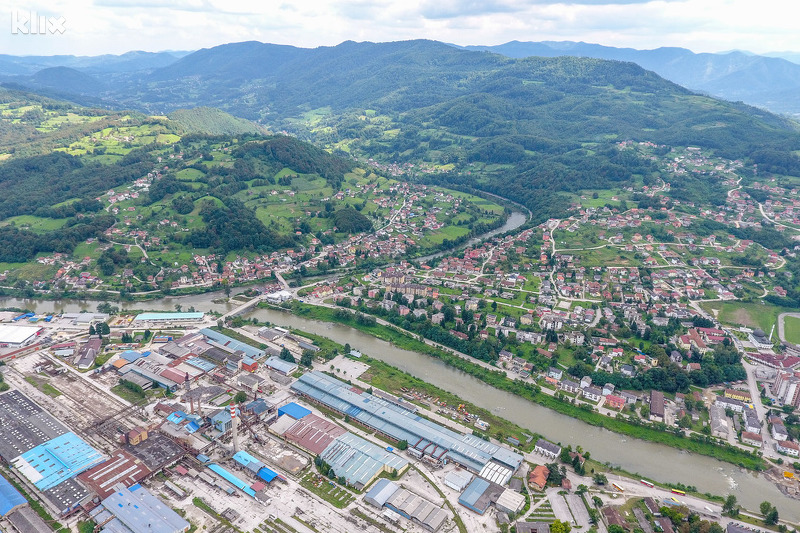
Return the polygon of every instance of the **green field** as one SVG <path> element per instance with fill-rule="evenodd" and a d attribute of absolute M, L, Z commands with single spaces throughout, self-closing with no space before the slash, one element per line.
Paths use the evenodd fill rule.
<path fill-rule="evenodd" d="M 52 231 L 62 228 L 69 219 L 63 218 L 59 219 L 45 218 L 32 215 L 20 215 L 8 218 L 0 223 L 0 225 L 13 225 L 20 228 L 25 228 L 40 232 Z"/>
<path fill-rule="evenodd" d="M 707 311 L 716 316 L 717 319 L 724 323 L 736 326 L 744 326 L 752 328 L 759 328 L 768 334 L 772 328 L 776 323 L 778 315 L 785 312 L 791 312 L 796 310 L 763 303 L 723 302 L 705 302 L 700 305 Z"/>
<path fill-rule="evenodd" d="M 800 345 L 800 318 L 792 316 L 788 316 L 784 318 L 784 334 L 787 341 L 796 344 Z"/>

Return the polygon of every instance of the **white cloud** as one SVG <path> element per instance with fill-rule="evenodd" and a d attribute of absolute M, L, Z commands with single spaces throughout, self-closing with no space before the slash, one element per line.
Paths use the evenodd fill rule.
<path fill-rule="evenodd" d="M 63 16 L 67 21 L 65 34 L 52 36 L 12 35 L 10 30 L 0 32 L 0 49 L 9 54 L 85 54 L 122 53 L 129 50 L 197 49 L 235 41 L 254 40 L 309 47 L 337 44 L 347 39 L 381 41 L 426 38 L 461 44 L 498 44 L 514 39 L 526 41 L 571 40 L 640 48 L 678 45 L 697 51 L 716 51 L 737 48 L 758 52 L 800 49 L 800 34 L 792 17 L 795 2 L 786 0 L 762 0 L 758 3 L 733 0 L 577 0 L 558 2 L 532 0 L 345 0 L 289 2 L 285 0 L 252 1 L 210 0 L 55 0 L 48 3 L 0 0 L 0 28 L 9 28 L 11 10 L 36 10 L 47 16 Z"/>

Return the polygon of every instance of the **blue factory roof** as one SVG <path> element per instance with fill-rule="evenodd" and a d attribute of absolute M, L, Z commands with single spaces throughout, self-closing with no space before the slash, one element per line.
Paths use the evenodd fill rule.
<path fill-rule="evenodd" d="M 128 350 L 120 354 L 120 357 L 124 359 L 129 362 L 133 362 L 145 356 L 145 354 L 132 350 Z"/>
<path fill-rule="evenodd" d="M 127 488 L 122 488 L 114 492 L 102 501 L 102 505 L 108 513 L 113 514 L 115 518 L 105 523 L 104 528 L 100 531 L 109 533 L 123 531 L 161 533 L 176 533 L 185 531 L 190 527 L 189 523 L 146 489 L 137 484 Z"/>
<path fill-rule="evenodd" d="M 219 475 L 224 479 L 250 496 L 254 497 L 256 492 L 251 489 L 249 484 L 239 478 L 224 468 L 216 464 L 207 465 L 211 470 Z"/>
<path fill-rule="evenodd" d="M 485 512 L 485 509 L 482 510 L 475 505 L 490 485 L 488 481 L 478 477 L 476 477 L 467 487 L 458 499 L 459 503 L 482 514 Z"/>
<path fill-rule="evenodd" d="M 264 351 L 243 342 L 234 339 L 221 333 L 208 328 L 204 328 L 199 332 L 210 340 L 227 349 L 233 352 L 238 351 L 242 351 L 245 355 L 257 360 L 262 358 L 265 354 Z"/>
<path fill-rule="evenodd" d="M 263 462 L 253 456 L 246 451 L 242 450 L 233 455 L 233 459 L 242 466 L 246 468 L 250 467 L 251 470 L 254 466 L 258 467 L 255 470 L 257 473 L 259 469 L 265 466 Z"/>
<path fill-rule="evenodd" d="M 11 511 L 18 506 L 25 504 L 27 501 L 3 476 L 0 476 L 0 517 L 4 517 Z"/>
<path fill-rule="evenodd" d="M 296 420 L 302 419 L 304 417 L 312 413 L 310 410 L 294 402 L 292 402 L 278 408 L 278 415 L 281 416 L 285 414 Z"/>
<path fill-rule="evenodd" d="M 103 455 L 73 433 L 69 432 L 54 438 L 24 453 L 12 461 L 13 465 L 39 489 L 43 491 L 52 488 L 90 468 L 104 461 Z"/>
<path fill-rule="evenodd" d="M 200 369 L 206 372 L 210 372 L 214 370 L 217 365 L 206 360 L 198 357 L 193 357 L 186 360 L 185 362 L 190 365 Z"/>
<path fill-rule="evenodd" d="M 204 312 L 173 312 L 157 313 L 148 312 L 139 314 L 133 319 L 136 321 L 149 321 L 172 320 L 200 320 L 204 317 Z"/>
<path fill-rule="evenodd" d="M 278 474 L 267 467 L 264 467 L 259 470 L 258 475 L 261 479 L 268 483 L 272 481 L 277 477 L 279 477 Z"/>
<path fill-rule="evenodd" d="M 318 371 L 306 373 L 291 385 L 292 389 L 383 433 L 396 439 L 408 441 L 409 446 L 433 456 L 440 457 L 444 455 L 476 472 L 480 472 L 492 460 L 507 466 L 512 471 L 516 471 L 523 459 L 522 455 L 505 448 L 471 435 L 463 435 L 408 411 L 390 402 L 364 392 L 356 392 L 348 384 Z"/>

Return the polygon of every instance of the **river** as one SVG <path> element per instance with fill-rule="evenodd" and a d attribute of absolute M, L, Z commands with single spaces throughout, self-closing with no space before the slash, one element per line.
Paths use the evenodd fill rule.
<path fill-rule="evenodd" d="M 590 452 L 595 459 L 656 480 L 696 486 L 700 491 L 720 495 L 735 494 L 742 505 L 756 511 L 762 501 L 768 500 L 778 508 L 782 518 L 796 521 L 800 520 L 800 503 L 780 493 L 777 487 L 762 476 L 706 456 L 692 454 L 661 445 L 619 435 L 601 428 L 597 428 L 490 386 L 475 378 L 445 365 L 437 359 L 397 347 L 347 326 L 313 320 L 272 309 L 256 309 L 243 316 L 295 328 L 329 338 L 341 344 L 349 343 L 353 348 L 398 368 L 513 422 L 563 444 L 580 445 Z M 233 304 L 212 302 L 225 294 L 221 291 L 199 295 L 169 297 L 147 302 L 125 302 L 121 307 L 131 310 L 155 310 L 172 311 L 177 303 L 185 310 L 193 305 L 198 311 L 217 311 L 224 313 L 234 308 Z M 95 310 L 97 302 L 64 301 L 46 301 L 11 298 L 0 298 L 0 307 L 27 308 L 40 313 L 77 312 L 83 310 Z"/>
<path fill-rule="evenodd" d="M 470 239 L 458 247 L 464 248 L 472 245 L 498 234 L 504 233 L 518 228 L 526 222 L 527 216 L 521 211 L 514 210 L 503 225 L 500 227 Z M 417 258 L 415 260 L 421 263 L 428 261 L 434 258 L 440 257 L 446 254 L 452 254 L 454 250 L 450 249 Z"/>
<path fill-rule="evenodd" d="M 742 505 L 756 511 L 762 501 L 768 500 L 778 508 L 782 518 L 800 522 L 800 503 L 780 493 L 776 486 L 761 476 L 709 457 L 688 453 L 665 446 L 622 436 L 601 428 L 597 428 L 490 386 L 431 357 L 399 348 L 347 326 L 317 321 L 270 309 L 257 309 L 244 316 L 299 329 L 329 338 L 341 344 L 347 343 L 371 357 L 379 359 L 513 422 L 563 444 L 580 445 L 590 452 L 595 459 L 656 480 L 696 486 L 700 491 L 720 495 L 735 494 Z M 216 311 L 224 313 L 235 308 L 236 304 L 214 303 L 215 299 L 226 299 L 223 290 L 203 294 L 160 298 L 152 301 L 114 303 L 127 310 L 174 311 L 177 304 L 184 310 L 194 306 L 198 311 Z M 39 313 L 95 311 L 98 301 L 59 300 L 49 301 L 14 298 L 0 298 L 0 307 L 26 308 Z M 523 224 L 527 217 L 521 212 L 515 210 L 503 226 L 480 237 L 487 237 L 515 229 Z M 468 244 L 481 240 L 475 237 Z"/>

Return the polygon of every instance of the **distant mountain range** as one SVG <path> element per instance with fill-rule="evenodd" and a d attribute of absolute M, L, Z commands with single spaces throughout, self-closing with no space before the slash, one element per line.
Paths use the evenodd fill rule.
<path fill-rule="evenodd" d="M 0 55 L 0 81 L 15 87 L 30 89 L 54 96 L 81 95 L 80 102 L 98 104 L 100 96 L 122 83 L 142 89 L 142 82 L 158 82 L 166 79 L 194 74 L 216 73 L 234 80 L 252 76 L 254 71 L 263 76 L 273 75 L 283 65 L 303 57 L 322 57 L 331 50 L 356 43 L 343 43 L 338 47 L 322 47 L 311 50 L 294 47 L 251 42 L 241 42 L 195 51 L 175 51 L 155 53 L 136 51 L 120 55 L 81 56 L 22 56 Z M 720 53 L 696 53 L 684 48 L 663 47 L 651 50 L 612 47 L 582 42 L 564 41 L 523 42 L 512 41 L 501 45 L 456 47 L 468 50 L 492 52 L 512 58 L 572 56 L 632 62 L 686 88 L 732 101 L 739 101 L 778 113 L 800 116 L 800 53 L 780 52 L 758 55 L 743 51 Z M 218 52 L 221 48 L 227 50 L 226 62 L 218 63 Z M 359 43 L 365 47 L 374 43 Z"/>
<path fill-rule="evenodd" d="M 514 58 L 534 56 L 547 57 L 573 56 L 633 62 L 687 88 L 732 101 L 738 101 L 764 108 L 777 113 L 800 115 L 800 64 L 792 61 L 800 61 L 800 54 L 791 52 L 773 53 L 774 58 L 740 51 L 714 54 L 710 53 L 696 53 L 684 48 L 663 47 L 651 50 L 640 50 L 629 48 L 617 48 L 582 42 L 562 41 L 526 42 L 512 41 L 504 44 L 493 46 L 469 46 L 460 48 L 493 52 Z"/>

